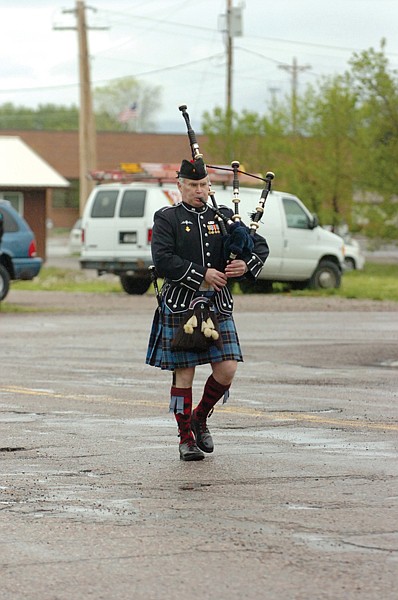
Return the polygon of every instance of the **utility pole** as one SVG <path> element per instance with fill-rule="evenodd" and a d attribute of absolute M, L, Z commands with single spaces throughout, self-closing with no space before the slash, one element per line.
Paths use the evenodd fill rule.
<path fill-rule="evenodd" d="M 233 41 L 231 29 L 232 1 L 233 0 L 227 0 L 226 17 L 227 24 L 226 37 L 227 61 L 227 77 L 226 100 L 226 108 L 227 114 L 230 114 L 232 110 L 232 83 L 233 61 Z"/>
<path fill-rule="evenodd" d="M 309 69 L 312 67 L 309 65 L 298 66 L 297 60 L 294 56 L 293 60 L 292 65 L 279 65 L 279 68 L 283 69 L 291 73 L 292 77 L 292 91 L 291 95 L 292 117 L 292 126 L 293 134 L 297 134 L 297 100 L 298 78 L 298 73 Z"/>
<path fill-rule="evenodd" d="M 227 60 L 226 87 L 226 132 L 228 153 L 233 154 L 232 141 L 232 105 L 233 83 L 233 38 L 242 35 L 242 7 L 233 7 L 233 0 L 227 0 L 226 7 L 226 14 L 221 16 L 219 29 L 225 33 L 226 37 L 226 56 Z"/>
<path fill-rule="evenodd" d="M 92 102 L 90 74 L 89 56 L 87 36 L 87 30 L 84 0 L 76 0 L 76 8 L 73 10 L 63 10 L 62 13 L 74 13 L 76 17 L 77 23 L 77 27 L 64 27 L 58 26 L 53 29 L 68 30 L 77 30 L 78 38 L 79 71 L 80 93 L 79 130 L 79 211 L 81 216 L 89 193 L 95 185 L 88 178 L 89 171 L 95 170 L 97 161 L 96 150 L 96 130 Z M 94 27 L 90 29 L 108 29 L 105 27 Z M 93 11 L 97 10 L 90 7 Z"/>

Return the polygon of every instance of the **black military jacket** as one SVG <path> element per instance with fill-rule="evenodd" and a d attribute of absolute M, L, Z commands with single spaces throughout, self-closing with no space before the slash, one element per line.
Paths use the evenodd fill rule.
<path fill-rule="evenodd" d="M 182 312 L 188 309 L 195 292 L 202 290 L 207 269 L 211 267 L 223 272 L 226 265 L 223 248 L 223 239 L 217 217 L 209 206 L 197 209 L 182 202 L 174 206 L 166 206 L 155 213 L 152 237 L 152 253 L 153 261 L 159 276 L 165 279 L 165 285 L 162 291 L 164 300 L 172 312 Z M 254 248 L 250 257 L 246 261 L 248 271 L 245 276 L 253 279 L 257 278 L 269 253 L 268 245 L 263 237 L 256 234 L 254 238 Z M 231 314 L 233 309 L 233 300 L 227 285 L 219 292 L 215 292 L 213 300 L 221 313 Z M 221 211 L 228 219 L 232 217 L 233 211 L 224 206 L 220 206 Z"/>

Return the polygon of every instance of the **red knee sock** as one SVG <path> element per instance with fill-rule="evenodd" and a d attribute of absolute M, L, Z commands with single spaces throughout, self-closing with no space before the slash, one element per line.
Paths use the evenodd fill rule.
<path fill-rule="evenodd" d="M 179 431 L 180 439 L 180 443 L 184 443 L 193 438 L 191 427 L 192 399 L 192 388 L 180 388 L 173 386 L 171 388 L 171 398 L 169 410 L 170 412 L 174 412 Z"/>
<path fill-rule="evenodd" d="M 226 393 L 229 389 L 231 384 L 225 386 L 217 382 L 213 376 L 214 375 L 210 375 L 205 385 L 202 398 L 200 402 L 194 411 L 197 418 L 201 419 L 205 419 L 208 415 L 214 406 Z"/>

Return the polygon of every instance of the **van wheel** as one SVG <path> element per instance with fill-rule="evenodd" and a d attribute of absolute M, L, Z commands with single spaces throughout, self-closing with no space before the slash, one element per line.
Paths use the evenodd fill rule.
<path fill-rule="evenodd" d="M 141 295 L 145 293 L 149 288 L 151 283 L 149 279 L 141 279 L 125 275 L 121 275 L 120 280 L 123 290 L 127 293 L 131 295 Z"/>
<path fill-rule="evenodd" d="M 311 277 L 309 281 L 309 287 L 312 289 L 324 289 L 339 288 L 341 283 L 341 274 L 340 270 L 336 264 L 331 261 L 326 260 L 320 262 Z"/>
<path fill-rule="evenodd" d="M 242 293 L 246 294 L 259 293 L 272 293 L 273 287 L 272 281 L 264 280 L 248 281 L 250 280 L 244 280 L 239 282 L 240 290 L 241 288 Z"/>
<path fill-rule="evenodd" d="M 9 291 L 10 279 L 10 278 L 9 274 L 7 270 L 4 266 L 0 264 L 0 301 L 4 299 L 7 295 Z"/>

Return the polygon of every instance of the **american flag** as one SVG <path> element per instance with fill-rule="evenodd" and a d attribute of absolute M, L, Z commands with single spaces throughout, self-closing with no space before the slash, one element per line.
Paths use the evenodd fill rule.
<path fill-rule="evenodd" d="M 122 123 L 126 123 L 130 120 L 136 118 L 138 114 L 137 109 L 137 102 L 135 102 L 129 106 L 122 111 L 118 116 L 118 121 Z"/>

